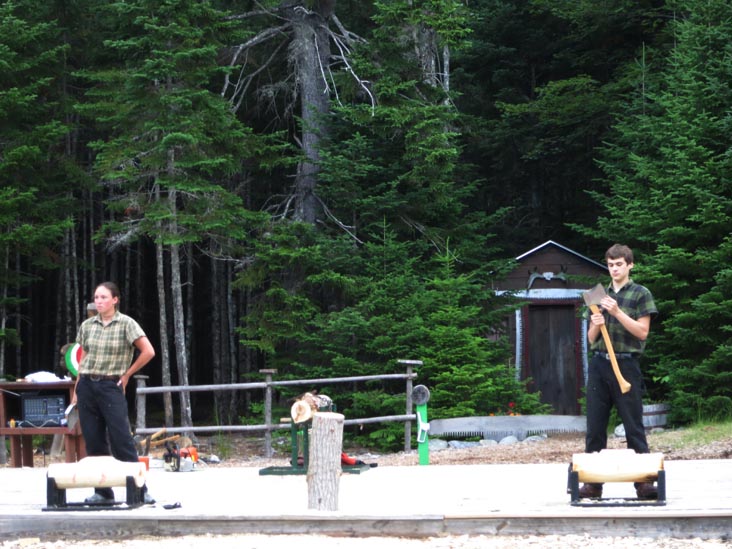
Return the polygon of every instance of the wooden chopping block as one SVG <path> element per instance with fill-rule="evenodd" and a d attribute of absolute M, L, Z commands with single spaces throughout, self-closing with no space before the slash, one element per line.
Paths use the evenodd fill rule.
<path fill-rule="evenodd" d="M 121 462 L 110 456 L 91 456 L 86 457 L 75 463 L 54 463 L 49 465 L 47 478 L 54 479 L 57 488 L 62 489 L 86 487 L 105 487 L 126 486 L 128 477 L 133 478 L 136 486 L 140 489 L 146 482 L 146 468 L 143 462 Z"/>
<path fill-rule="evenodd" d="M 596 453 L 573 454 L 572 463 L 572 472 L 577 472 L 579 482 L 588 483 L 621 482 L 651 482 L 657 480 L 659 471 L 664 469 L 664 457 L 662 453 L 639 454 L 630 449 L 618 449 L 610 450 L 606 449 Z"/>

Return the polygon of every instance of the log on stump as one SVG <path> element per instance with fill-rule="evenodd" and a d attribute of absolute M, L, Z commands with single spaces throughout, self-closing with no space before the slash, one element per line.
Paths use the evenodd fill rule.
<path fill-rule="evenodd" d="M 657 480 L 659 471 L 664 470 L 664 456 L 660 453 L 637 454 L 633 450 L 625 449 L 609 450 L 605 449 L 598 453 L 582 454 L 573 454 L 572 471 L 578 473 L 579 481 L 585 483 L 624 482 L 649 482 Z"/>
<path fill-rule="evenodd" d="M 331 412 L 315 412 L 312 421 L 312 428 L 309 441 L 309 460 L 307 476 L 308 492 L 308 508 L 317 510 L 336 511 L 338 507 L 339 480 L 342 471 L 341 460 L 344 418 L 342 414 Z"/>

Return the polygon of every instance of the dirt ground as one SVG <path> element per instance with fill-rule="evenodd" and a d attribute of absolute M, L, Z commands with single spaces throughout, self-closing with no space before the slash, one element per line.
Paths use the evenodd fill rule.
<path fill-rule="evenodd" d="M 570 463 L 573 454 L 584 452 L 584 433 L 553 435 L 539 441 L 524 441 L 508 445 L 479 446 L 460 449 L 450 448 L 444 450 L 430 451 L 430 465 L 484 464 Z M 732 438 L 725 438 L 701 445 L 687 445 L 682 448 L 677 448 L 669 442 L 669 433 L 648 434 L 649 445 L 652 452 L 662 452 L 666 460 L 726 459 L 732 456 Z M 238 467 L 280 465 L 290 460 L 289 450 L 276 452 L 272 459 L 264 458 L 264 444 L 262 439 L 240 436 L 227 439 L 227 446 L 222 453 L 224 457 L 218 466 L 234 466 Z M 406 452 L 384 453 L 372 450 L 345 447 L 348 455 L 368 463 L 375 463 L 381 466 L 408 466 L 419 465 L 416 449 Z M 199 439 L 203 457 L 217 452 L 217 447 L 212 439 Z M 608 442 L 608 448 L 626 448 L 625 438 L 610 436 Z"/>
<path fill-rule="evenodd" d="M 430 465 L 486 464 L 570 463 L 573 454 L 584 452 L 584 435 L 580 433 L 551 435 L 540 441 L 524 441 L 508 445 L 479 446 L 461 449 L 451 448 L 429 452 Z M 274 457 L 265 459 L 264 439 L 260 437 L 234 434 L 224 438 L 216 437 L 199 437 L 197 445 L 199 456 L 211 466 L 220 467 L 262 467 L 288 464 L 290 459 L 289 437 L 273 437 Z M 662 432 L 648 434 L 648 440 L 651 451 L 663 453 L 666 460 L 727 459 L 732 457 L 732 437 L 718 439 L 703 445 L 685 445 L 679 448 L 672 444 L 673 433 Z M 361 448 L 345 447 L 347 454 L 366 463 L 374 463 L 381 466 L 408 466 L 419 465 L 417 451 L 388 453 Z M 45 454 L 39 449 L 34 456 L 35 466 L 42 467 L 54 462 L 63 461 L 63 456 L 51 456 L 49 452 L 51 444 L 49 437 Z M 609 436 L 608 448 L 626 448 L 625 438 Z M 150 457 L 162 458 L 165 452 L 163 448 L 151 449 Z M 220 461 L 216 464 L 211 462 L 212 455 L 218 457 Z"/>

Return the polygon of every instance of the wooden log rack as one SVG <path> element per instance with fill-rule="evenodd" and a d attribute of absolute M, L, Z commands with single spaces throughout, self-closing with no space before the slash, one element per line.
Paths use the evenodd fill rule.
<path fill-rule="evenodd" d="M 629 449 L 607 449 L 597 453 L 574 454 L 569 468 L 567 491 L 571 496 L 571 505 L 587 507 L 598 506 L 621 506 L 666 505 L 666 483 L 664 465 L 664 456 L 660 453 L 639 454 Z M 633 497 L 622 497 L 599 498 L 592 500 L 583 500 L 579 494 L 579 483 L 615 483 L 617 482 L 657 482 L 658 498 L 650 500 Z"/>
<path fill-rule="evenodd" d="M 43 511 L 62 510 L 131 509 L 143 505 L 144 501 L 143 487 L 146 480 L 146 468 L 143 462 L 124 462 L 117 460 L 110 456 L 85 457 L 77 463 L 54 463 L 49 466 L 47 474 L 47 506 Z M 90 504 L 83 502 L 67 502 L 66 493 L 67 488 L 109 488 L 123 485 L 126 489 L 126 506 L 121 506 L 122 502 L 116 502 L 110 505 Z"/>

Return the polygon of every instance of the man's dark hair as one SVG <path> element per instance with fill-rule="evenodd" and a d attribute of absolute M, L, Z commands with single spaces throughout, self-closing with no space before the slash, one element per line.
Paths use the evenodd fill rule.
<path fill-rule="evenodd" d="M 612 259 L 616 259 L 623 258 L 627 264 L 634 263 L 634 259 L 633 252 L 629 246 L 621 244 L 615 244 L 606 251 L 605 256 L 605 260 Z"/>

